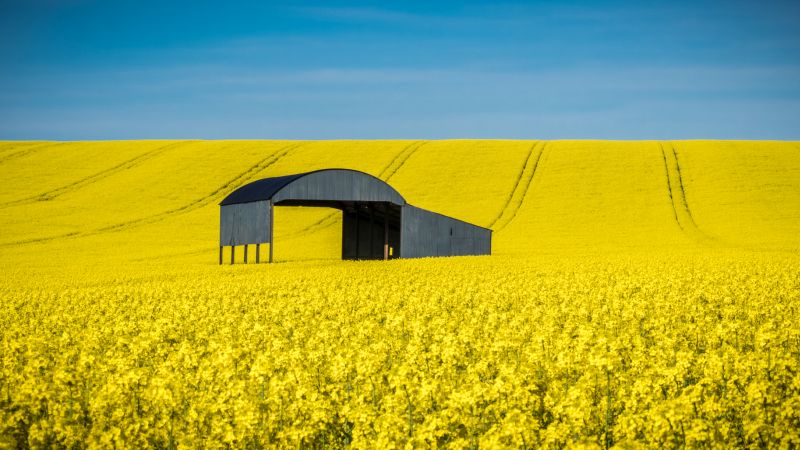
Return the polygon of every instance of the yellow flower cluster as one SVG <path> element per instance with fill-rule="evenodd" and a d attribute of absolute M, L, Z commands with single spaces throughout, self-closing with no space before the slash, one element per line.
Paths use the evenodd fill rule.
<path fill-rule="evenodd" d="M 797 142 L 759 142 L 459 141 L 250 141 L 0 142 L 0 448 L 257 448 L 288 447 L 419 448 L 800 447 L 800 161 Z M 397 188 L 410 203 L 493 229 L 493 256 L 378 262 L 340 262 L 341 218 L 334 210 L 276 207 L 276 264 L 217 266 L 219 200 L 236 187 L 256 179 L 329 167 L 346 167 L 375 174 Z"/>
<path fill-rule="evenodd" d="M 800 263 L 793 257 L 717 255 L 678 260 L 648 256 L 524 259 L 459 258 L 442 267 L 440 260 L 326 264 L 297 263 L 298 267 L 243 267 L 141 274 L 143 278 L 54 290 L 46 288 L 5 289 L 0 313 L 2 368 L 0 375 L 0 432 L 6 445 L 117 447 L 207 447 L 318 446 L 368 448 L 448 446 L 452 448 L 641 445 L 656 447 L 800 446 L 800 288 Z"/>

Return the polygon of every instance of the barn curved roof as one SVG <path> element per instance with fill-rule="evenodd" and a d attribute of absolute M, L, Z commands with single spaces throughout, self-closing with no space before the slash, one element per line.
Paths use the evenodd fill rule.
<path fill-rule="evenodd" d="M 260 201 L 271 200 L 275 203 L 282 201 L 370 201 L 387 202 L 402 205 L 406 203 L 404 198 L 392 187 L 384 181 L 372 175 L 360 171 L 349 169 L 324 169 L 304 173 L 266 178 L 249 183 L 233 191 L 220 202 L 219 206 Z"/>

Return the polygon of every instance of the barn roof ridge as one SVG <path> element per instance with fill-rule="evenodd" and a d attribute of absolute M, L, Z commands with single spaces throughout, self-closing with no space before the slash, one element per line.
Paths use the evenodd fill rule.
<path fill-rule="evenodd" d="M 271 199 L 284 188 L 294 182 L 306 176 L 321 172 L 332 171 L 346 171 L 353 172 L 367 176 L 379 181 L 391 189 L 406 202 L 402 195 L 386 181 L 374 175 L 360 170 L 347 168 L 324 168 L 311 171 L 274 177 L 269 177 L 253 181 L 237 188 L 226 196 L 218 205 L 221 206 L 267 200 Z"/>

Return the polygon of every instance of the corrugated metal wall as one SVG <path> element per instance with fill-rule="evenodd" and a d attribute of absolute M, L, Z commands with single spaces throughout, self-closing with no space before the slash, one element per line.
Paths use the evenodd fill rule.
<path fill-rule="evenodd" d="M 254 202 L 221 206 L 220 215 L 220 246 L 226 246 L 265 243 L 270 242 L 270 208 L 269 201 Z"/>
<path fill-rule="evenodd" d="M 436 256 L 481 255 L 491 255 L 491 230 L 480 227 L 455 219 L 406 204 L 402 209 L 401 254 L 403 258 L 429 257 Z"/>

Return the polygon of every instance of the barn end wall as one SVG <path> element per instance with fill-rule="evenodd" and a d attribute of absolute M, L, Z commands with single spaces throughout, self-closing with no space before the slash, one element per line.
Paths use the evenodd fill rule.
<path fill-rule="evenodd" d="M 268 243 L 270 239 L 270 201 L 258 201 L 256 202 L 234 204 L 221 206 L 220 215 L 220 246 L 230 246 L 250 244 Z"/>
<path fill-rule="evenodd" d="M 401 258 L 409 258 L 444 256 L 491 255 L 491 230 L 406 204 L 402 207 L 401 234 Z"/>

